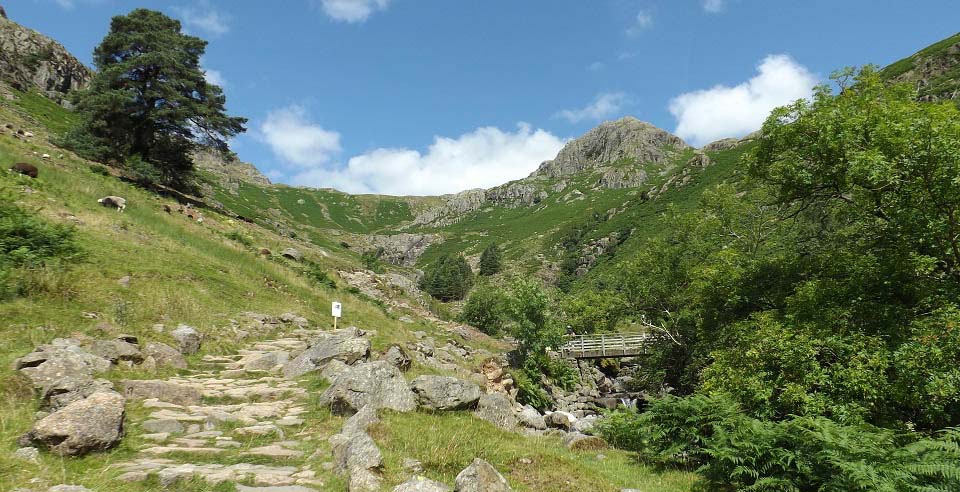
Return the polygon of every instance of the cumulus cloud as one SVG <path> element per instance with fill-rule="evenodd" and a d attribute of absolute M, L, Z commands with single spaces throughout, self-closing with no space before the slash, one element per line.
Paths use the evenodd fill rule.
<path fill-rule="evenodd" d="M 320 7 L 326 14 L 335 20 L 351 23 L 358 23 L 363 22 L 376 11 L 385 10 L 388 6 L 391 0 L 320 0 Z"/>
<path fill-rule="evenodd" d="M 177 7 L 173 9 L 187 27 L 204 31 L 213 35 L 221 35 L 227 33 L 230 29 L 228 16 L 218 11 L 207 1 L 201 1 L 196 6 L 181 7 Z"/>
<path fill-rule="evenodd" d="M 632 24 L 626 29 L 626 34 L 630 36 L 634 36 L 638 35 L 653 25 L 653 16 L 648 10 L 640 10 L 636 16 Z"/>
<path fill-rule="evenodd" d="M 602 120 L 616 115 L 622 111 L 624 107 L 630 102 L 630 98 L 625 93 L 619 92 L 612 93 L 602 93 L 596 96 L 593 102 L 585 107 L 577 109 L 567 109 L 557 112 L 554 117 L 565 119 L 571 123 L 577 123 L 584 120 Z"/>
<path fill-rule="evenodd" d="M 524 177 L 537 168 L 542 161 L 552 159 L 564 144 L 562 140 L 542 129 L 532 129 L 531 125 L 520 123 L 515 132 L 503 131 L 495 127 L 482 127 L 455 138 L 437 136 L 425 152 L 406 148 L 379 148 L 351 158 L 344 166 L 318 166 L 292 175 L 293 184 L 317 187 L 329 187 L 352 193 L 378 193 L 396 195 L 435 195 L 453 193 L 474 188 L 496 186 L 507 181 Z"/>
<path fill-rule="evenodd" d="M 222 88 L 226 86 L 227 82 L 226 80 L 220 71 L 212 69 L 208 69 L 204 68 L 204 73 L 206 81 L 210 84 L 216 85 Z"/>
<path fill-rule="evenodd" d="M 587 66 L 587 70 L 592 72 L 602 70 L 607 65 L 603 62 L 599 61 L 595 61 Z"/>
<path fill-rule="evenodd" d="M 719 13 L 724 11 L 725 7 L 725 0 L 703 0 L 702 5 L 705 12 L 712 13 Z"/>
<path fill-rule="evenodd" d="M 684 93 L 672 99 L 669 104 L 669 110 L 677 120 L 676 134 L 694 145 L 702 145 L 721 138 L 742 136 L 758 129 L 773 108 L 784 105 L 801 98 L 809 98 L 818 80 L 814 74 L 787 55 L 768 55 L 757 65 L 757 74 L 747 81 L 732 87 L 718 85 L 708 89 Z"/>
<path fill-rule="evenodd" d="M 285 163 L 301 167 L 311 167 L 323 165 L 331 161 L 341 150 L 339 132 L 328 131 L 309 119 L 305 109 L 298 105 L 290 105 L 270 112 L 260 127 L 259 136 Z"/>

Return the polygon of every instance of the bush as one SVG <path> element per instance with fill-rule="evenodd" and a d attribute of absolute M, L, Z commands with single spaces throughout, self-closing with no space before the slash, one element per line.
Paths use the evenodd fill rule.
<path fill-rule="evenodd" d="M 382 266 L 379 258 L 383 252 L 382 248 L 375 250 L 369 250 L 362 253 L 361 258 L 361 262 L 365 269 L 378 273 L 382 273 Z"/>
<path fill-rule="evenodd" d="M 315 263 L 310 263 L 305 271 L 305 275 L 319 285 L 327 288 L 336 289 L 337 287 L 336 283 L 320 265 Z"/>
<path fill-rule="evenodd" d="M 226 238 L 241 244 L 247 247 L 252 247 L 253 245 L 252 241 L 237 230 L 233 230 L 224 234 Z"/>
<path fill-rule="evenodd" d="M 36 293 L 62 293 L 68 297 L 72 291 L 63 282 L 62 270 L 65 264 L 77 259 L 81 256 L 81 251 L 75 237 L 75 230 L 71 227 L 50 223 L 14 205 L 11 198 L 7 196 L 0 196 L 0 298 L 15 296 L 24 296 Z"/>
<path fill-rule="evenodd" d="M 458 320 L 476 327 L 488 335 L 499 335 L 504 328 L 507 297 L 497 288 L 488 284 L 482 284 L 473 290 L 466 302 Z"/>
<path fill-rule="evenodd" d="M 479 262 L 479 274 L 482 276 L 490 276 L 500 272 L 502 266 L 500 256 L 500 251 L 499 246 L 495 243 L 491 243 L 481 254 Z"/>
<path fill-rule="evenodd" d="M 109 170 L 106 166 L 99 164 L 91 164 L 89 168 L 92 173 L 103 176 L 110 176 Z"/>
<path fill-rule="evenodd" d="M 553 408 L 554 403 L 552 399 L 541 386 L 539 383 L 539 376 L 527 374 L 527 371 L 521 369 L 511 374 L 516 382 L 518 390 L 517 397 L 517 401 L 522 404 L 530 405 L 541 411 Z"/>

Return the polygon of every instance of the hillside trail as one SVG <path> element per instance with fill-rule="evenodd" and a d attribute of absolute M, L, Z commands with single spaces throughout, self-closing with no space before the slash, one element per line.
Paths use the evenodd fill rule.
<path fill-rule="evenodd" d="M 128 419 L 128 425 L 138 427 L 144 442 L 136 457 L 131 461 L 115 465 L 122 473 L 118 479 L 133 482 L 157 479 L 162 487 L 167 488 L 180 481 L 201 480 L 210 484 L 235 483 L 239 492 L 258 491 L 308 492 L 323 489 L 324 484 L 308 463 L 318 461 L 309 455 L 325 437 L 305 432 L 308 392 L 298 382 L 284 379 L 277 370 L 288 356 L 306 348 L 309 339 L 321 331 L 301 329 L 283 337 L 254 343 L 248 348 L 229 355 L 203 357 L 200 368 L 189 370 L 187 374 L 166 379 L 140 382 L 152 389 L 155 397 L 142 400 L 147 417 Z"/>

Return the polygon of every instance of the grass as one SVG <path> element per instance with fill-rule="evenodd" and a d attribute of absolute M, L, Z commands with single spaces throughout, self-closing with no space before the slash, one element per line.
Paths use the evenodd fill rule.
<path fill-rule="evenodd" d="M 410 458 L 421 461 L 426 477 L 452 485 L 457 474 L 477 457 L 487 460 L 507 478 L 515 491 L 583 491 L 614 492 L 626 488 L 638 488 L 647 492 L 688 491 L 696 479 L 694 474 L 676 471 L 658 472 L 640 465 L 627 453 L 611 449 L 598 451 L 571 451 L 566 449 L 557 437 L 524 437 L 500 429 L 465 412 L 427 413 L 403 413 L 382 412 L 381 422 L 369 430 L 382 450 L 385 461 L 385 481 L 390 487 L 409 479 L 409 472 L 403 469 L 403 459 Z"/>

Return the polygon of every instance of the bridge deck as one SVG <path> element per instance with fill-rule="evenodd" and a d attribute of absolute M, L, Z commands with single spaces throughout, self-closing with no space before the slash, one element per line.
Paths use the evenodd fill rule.
<path fill-rule="evenodd" d="M 633 357 L 646 354 L 648 347 L 652 344 L 654 337 L 648 334 L 602 334 L 588 336 L 580 335 L 570 337 L 566 343 L 560 347 L 562 357 L 579 359 Z"/>

